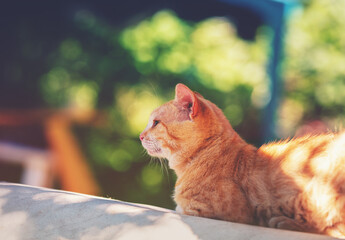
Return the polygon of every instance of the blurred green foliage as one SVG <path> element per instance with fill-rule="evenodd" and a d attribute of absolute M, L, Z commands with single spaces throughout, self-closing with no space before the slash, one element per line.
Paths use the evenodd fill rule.
<path fill-rule="evenodd" d="M 345 35 L 344 29 L 345 27 L 345 1 L 330 0 L 315 0 L 311 1 L 305 1 L 305 8 L 295 12 L 291 17 L 288 30 L 286 37 L 286 54 L 284 68 L 285 95 L 280 110 L 280 117 L 278 123 L 278 129 L 281 136 L 293 135 L 298 126 L 306 122 L 314 120 L 320 120 L 326 123 L 330 129 L 334 129 L 343 128 L 345 121 Z"/>
<path fill-rule="evenodd" d="M 88 110 L 99 109 L 108 112 L 108 121 L 100 127 L 75 126 L 75 131 L 97 179 L 106 196 L 128 201 L 147 203 L 170 208 L 174 207 L 171 197 L 175 178 L 173 173 L 164 164 L 150 158 L 144 151 L 138 139 L 139 133 L 145 128 L 150 112 L 164 102 L 173 98 L 175 85 L 179 82 L 184 83 L 218 105 L 223 111 L 237 131 L 247 140 L 252 143 L 258 143 L 260 114 L 269 99 L 269 82 L 265 71 L 270 49 L 271 31 L 265 27 L 258 29 L 256 40 L 252 43 L 237 38 L 235 27 L 225 18 L 212 18 L 196 23 L 184 21 L 168 10 L 162 10 L 144 19 L 132 21 L 130 25 L 123 27 L 114 26 L 99 18 L 89 11 L 82 10 L 75 13 L 74 22 L 78 33 L 60 41 L 55 50 L 51 52 L 47 60 L 49 68 L 40 79 L 40 91 L 46 103 L 52 107 L 68 107 Z M 343 30 L 345 26 L 345 0 L 312 0 L 304 2 L 304 7 L 292 15 L 288 24 L 286 39 L 286 57 L 282 67 L 285 86 L 285 90 L 282 106 L 279 111 L 278 128 L 280 136 L 292 135 L 300 124 L 316 119 L 320 119 L 332 125 L 344 121 L 345 103 L 345 34 Z"/>

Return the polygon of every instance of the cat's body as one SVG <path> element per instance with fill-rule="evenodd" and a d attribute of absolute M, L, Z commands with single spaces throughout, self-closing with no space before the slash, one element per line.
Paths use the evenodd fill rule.
<path fill-rule="evenodd" d="M 345 237 L 345 133 L 308 136 L 265 145 L 258 149 L 242 140 L 232 127 L 219 108 L 198 94 L 193 92 L 182 84 L 177 84 L 176 89 L 176 98 L 153 111 L 147 127 L 140 136 L 143 145 L 150 155 L 168 159 L 170 167 L 175 170 L 177 177 L 174 198 L 177 204 L 177 210 L 185 214 L 286 229 L 328 234 L 339 237 Z"/>

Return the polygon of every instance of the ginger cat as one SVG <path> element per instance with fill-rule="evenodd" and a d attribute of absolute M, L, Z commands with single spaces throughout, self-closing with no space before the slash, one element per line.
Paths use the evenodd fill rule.
<path fill-rule="evenodd" d="M 345 237 L 345 132 L 300 137 L 264 145 L 258 149 L 248 144 L 235 132 L 222 112 L 217 106 L 182 84 L 177 84 L 175 94 L 175 99 L 165 104 L 153 111 L 146 129 L 141 133 L 140 137 L 142 144 L 149 154 L 155 157 L 168 159 L 169 165 L 176 173 L 177 177 L 174 198 L 177 204 L 177 211 L 185 214 L 269 227 L 325 234 L 337 237 Z"/>

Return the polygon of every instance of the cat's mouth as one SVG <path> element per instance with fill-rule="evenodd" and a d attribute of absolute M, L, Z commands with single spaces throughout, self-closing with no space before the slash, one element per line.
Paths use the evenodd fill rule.
<path fill-rule="evenodd" d="M 143 147 L 147 150 L 148 154 L 155 156 L 156 155 L 162 153 L 162 152 L 161 148 L 157 146 L 158 145 L 153 142 L 154 141 L 149 141 L 146 140 L 142 141 L 142 143 Z"/>
<path fill-rule="evenodd" d="M 161 149 L 146 149 L 150 155 L 154 155 L 160 153 L 161 153 Z"/>

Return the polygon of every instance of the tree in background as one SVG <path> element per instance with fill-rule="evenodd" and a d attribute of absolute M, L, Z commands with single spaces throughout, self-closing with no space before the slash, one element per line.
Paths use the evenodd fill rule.
<path fill-rule="evenodd" d="M 281 106 L 278 131 L 282 137 L 293 135 L 296 130 L 300 125 L 313 120 L 319 120 L 323 122 L 331 129 L 338 129 L 343 127 L 345 122 L 345 56 L 344 52 L 345 46 L 345 34 L 343 30 L 345 26 L 345 19 L 342 17 L 345 13 L 345 2 L 334 0 L 330 1 L 324 0 L 305 1 L 305 9 L 295 12 L 290 21 L 286 39 L 286 54 L 284 68 L 284 78 L 285 84 L 284 99 Z"/>

